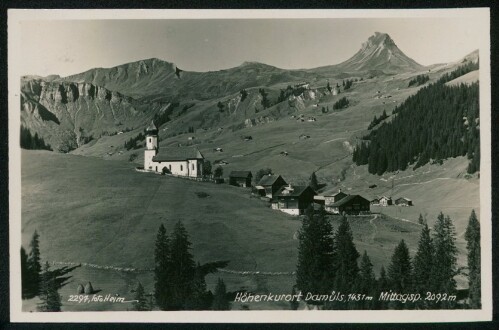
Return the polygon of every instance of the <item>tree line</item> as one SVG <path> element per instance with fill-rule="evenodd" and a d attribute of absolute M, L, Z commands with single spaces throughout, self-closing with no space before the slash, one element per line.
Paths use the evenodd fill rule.
<path fill-rule="evenodd" d="M 21 148 L 26 149 L 37 150 L 41 149 L 42 150 L 52 150 L 51 146 L 44 141 L 42 137 L 39 137 L 37 133 L 36 132 L 33 136 L 30 131 L 30 130 L 22 125 L 21 128 L 20 134 Z"/>
<path fill-rule="evenodd" d="M 347 219 L 344 215 L 335 233 L 323 210 L 317 214 L 310 210 L 303 220 L 299 235 L 299 253 L 296 274 L 296 290 L 314 295 L 330 295 L 333 291 L 340 294 L 354 293 L 373 297 L 371 299 L 346 301 L 346 298 L 329 301 L 307 301 L 308 304 L 317 305 L 323 309 L 446 309 L 457 308 L 457 299 L 453 299 L 457 293 L 455 277 L 459 272 L 457 265 L 456 233 L 450 217 L 439 214 L 432 232 L 425 223 L 422 228 L 416 254 L 411 258 L 408 247 L 403 239 L 394 250 L 387 269 L 382 266 L 378 278 L 374 275 L 373 266 L 366 251 L 361 256 L 353 241 L 353 235 Z M 476 214 L 472 210 L 465 236 L 468 253 L 468 274 L 469 290 L 467 308 L 481 308 L 480 285 L 480 227 Z M 390 291 L 401 294 L 421 294 L 421 300 L 405 302 L 380 298 L 381 293 Z M 428 300 L 428 292 L 446 294 L 448 298 L 438 300 L 431 296 Z M 297 304 L 293 303 L 290 308 L 297 309 Z"/>
<path fill-rule="evenodd" d="M 385 111 L 384 109 L 382 114 L 378 119 L 375 115 L 371 123 L 369 124 L 368 129 L 369 130 L 373 128 L 381 122 L 387 118 L 388 118 L 388 115 L 386 113 L 386 109 Z"/>
<path fill-rule="evenodd" d="M 205 275 L 216 272 L 218 268 L 222 268 L 228 265 L 228 261 L 221 261 L 203 264 L 195 263 L 191 250 L 188 232 L 179 220 L 174 227 L 170 238 L 167 233 L 165 227 L 161 224 L 156 237 L 155 250 L 154 291 L 155 305 L 162 310 L 228 310 L 230 307 L 224 282 L 219 277 L 214 294 L 206 288 Z M 144 305 L 145 297 L 135 296 Z"/>
<path fill-rule="evenodd" d="M 408 87 L 415 86 L 419 86 L 425 84 L 428 80 L 429 82 L 429 77 L 428 75 L 420 74 L 422 75 L 418 75 L 414 78 L 409 81 Z"/>
<path fill-rule="evenodd" d="M 40 300 L 36 309 L 41 312 L 60 312 L 62 306 L 61 297 L 58 292 L 61 287 L 67 284 L 71 276 L 64 276 L 77 267 L 63 267 L 58 269 L 52 270 L 48 262 L 44 263 L 42 268 L 40 248 L 39 247 L 39 233 L 35 230 L 29 245 L 30 249 L 28 253 L 21 245 L 20 255 L 21 259 L 21 277 L 22 299 L 31 299 L 38 296 Z"/>
<path fill-rule="evenodd" d="M 415 169 L 432 161 L 439 162 L 447 158 L 467 155 L 469 160 L 468 173 L 473 173 L 480 169 L 480 160 L 479 105 L 479 87 L 477 82 L 470 85 L 446 86 L 445 82 L 456 78 L 456 73 L 449 73 L 434 83 L 420 89 L 415 95 L 411 96 L 402 104 L 395 108 L 393 112 L 396 116 L 388 123 L 384 123 L 364 137 L 362 142 L 354 148 L 353 161 L 358 165 L 368 165 L 369 173 L 380 175 L 384 173 L 399 170 L 405 170 L 409 165 L 413 165 Z M 457 72 L 461 73 L 466 71 L 460 67 Z M 467 65 L 468 70 L 474 66 Z"/>

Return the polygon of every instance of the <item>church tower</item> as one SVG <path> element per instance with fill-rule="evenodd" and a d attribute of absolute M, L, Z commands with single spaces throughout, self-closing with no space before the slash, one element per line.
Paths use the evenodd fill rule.
<path fill-rule="evenodd" d="M 153 165 L 153 158 L 157 153 L 159 148 L 158 143 L 158 130 L 153 121 L 152 121 L 150 126 L 146 128 L 146 148 L 144 152 L 144 170 L 154 170 Z"/>

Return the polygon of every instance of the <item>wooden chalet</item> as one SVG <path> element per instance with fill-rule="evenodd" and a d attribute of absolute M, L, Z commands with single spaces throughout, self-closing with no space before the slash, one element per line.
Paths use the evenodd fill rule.
<path fill-rule="evenodd" d="M 366 199 L 359 195 L 348 195 L 337 202 L 325 207 L 326 212 L 337 214 L 344 214 L 342 213 L 351 214 L 358 214 L 361 212 L 370 212 L 370 201 Z"/>
<path fill-rule="evenodd" d="M 252 178 L 252 174 L 251 171 L 232 171 L 229 176 L 229 184 L 234 186 L 245 187 L 251 187 Z"/>
<path fill-rule="evenodd" d="M 286 185 L 287 185 L 286 181 L 279 175 L 266 175 L 261 178 L 256 187 L 260 193 L 260 195 L 265 196 L 269 198 L 273 198 L 274 194 L 281 188 Z"/>
<path fill-rule="evenodd" d="M 387 207 L 385 206 L 393 205 L 393 202 L 391 197 L 383 196 L 379 198 L 379 205 Z"/>
<path fill-rule="evenodd" d="M 272 202 L 272 208 L 277 209 L 283 212 L 293 215 L 299 215 L 303 214 L 308 207 L 313 204 L 316 193 L 310 186 L 296 186 L 288 185 L 280 188 L 274 195 Z"/>
<path fill-rule="evenodd" d="M 402 197 L 395 200 L 395 204 L 401 206 L 413 206 L 412 200 L 404 197 Z"/>

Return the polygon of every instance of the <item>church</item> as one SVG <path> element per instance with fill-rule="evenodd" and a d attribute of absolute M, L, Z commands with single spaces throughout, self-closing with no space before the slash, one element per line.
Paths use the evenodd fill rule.
<path fill-rule="evenodd" d="M 202 177 L 204 157 L 197 148 L 193 146 L 179 147 L 171 147 L 163 148 L 160 150 L 158 142 L 158 130 L 152 121 L 150 126 L 146 130 L 146 148 L 144 152 L 144 170 L 162 173 L 167 173 L 180 176 L 193 177 Z"/>

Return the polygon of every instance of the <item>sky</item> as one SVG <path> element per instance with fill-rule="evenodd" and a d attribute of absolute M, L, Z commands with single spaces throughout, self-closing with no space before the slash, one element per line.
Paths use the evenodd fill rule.
<path fill-rule="evenodd" d="M 110 67 L 147 58 L 156 58 L 175 63 L 179 68 L 189 71 L 211 71 L 235 67 L 246 61 L 256 61 L 286 69 L 311 68 L 336 64 L 349 59 L 374 32 L 388 33 L 402 51 L 417 62 L 424 65 L 456 61 L 478 48 L 477 35 L 479 29 L 477 23 L 466 19 L 448 18 L 376 18 L 278 19 L 181 19 L 158 20 L 39 20 L 21 21 L 19 45 L 22 56 L 22 75 L 42 75 L 57 74 L 63 76 L 79 73 L 97 67 Z"/>

